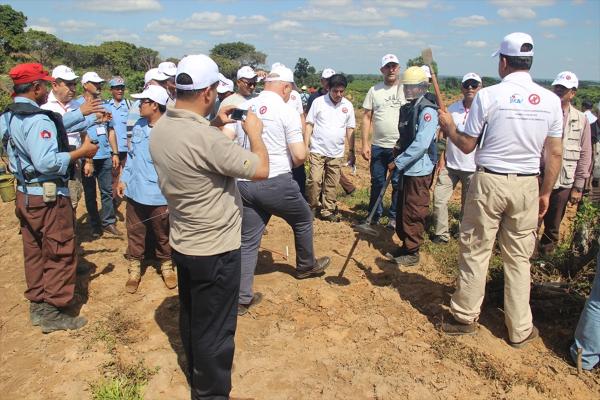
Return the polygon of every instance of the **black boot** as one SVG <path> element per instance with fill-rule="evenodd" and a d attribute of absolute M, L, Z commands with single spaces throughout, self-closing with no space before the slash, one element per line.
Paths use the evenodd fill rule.
<path fill-rule="evenodd" d="M 41 313 L 41 319 L 40 323 L 43 334 L 61 330 L 76 330 L 86 325 L 87 319 L 83 317 L 73 317 L 66 314 L 59 310 L 58 308 L 47 303 L 41 303 L 43 306 Z"/>
<path fill-rule="evenodd" d="M 31 301 L 30 304 L 30 319 L 33 326 L 39 326 L 42 318 L 41 312 L 43 308 L 43 302 L 35 302 Z"/>

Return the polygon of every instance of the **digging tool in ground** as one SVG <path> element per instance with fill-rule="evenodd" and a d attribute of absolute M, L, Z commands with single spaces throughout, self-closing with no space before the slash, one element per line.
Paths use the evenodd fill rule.
<path fill-rule="evenodd" d="M 350 281 L 343 276 L 346 268 L 357 246 L 363 235 L 367 235 L 373 237 L 378 237 L 379 233 L 371 224 L 372 220 L 377 209 L 383 200 L 384 195 L 391 180 L 392 179 L 393 171 L 389 171 L 386 181 L 374 205 L 365 222 L 361 224 L 354 225 L 353 228 L 356 232 L 356 237 L 354 242 L 338 275 L 336 276 L 329 276 L 325 278 L 328 283 L 343 286 L 349 285 Z"/>

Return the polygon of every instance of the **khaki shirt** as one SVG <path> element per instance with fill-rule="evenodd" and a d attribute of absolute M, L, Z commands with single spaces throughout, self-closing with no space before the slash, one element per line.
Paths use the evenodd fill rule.
<path fill-rule="evenodd" d="M 241 211 L 242 203 L 236 184 L 235 178 L 243 178 L 250 179 L 255 173 L 258 161 L 258 156 L 232 142 L 216 128 L 209 126 L 209 122 L 203 117 L 190 111 L 168 107 L 166 113 L 153 128 L 150 143 L 150 150 L 157 174 L 161 191 L 167 200 L 170 219 L 170 246 L 184 255 L 201 256 L 216 255 L 239 248 L 241 244 Z"/>

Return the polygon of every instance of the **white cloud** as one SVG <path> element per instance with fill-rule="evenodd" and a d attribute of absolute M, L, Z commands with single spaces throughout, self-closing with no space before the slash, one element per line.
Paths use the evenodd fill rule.
<path fill-rule="evenodd" d="M 97 27 L 97 25 L 95 22 L 85 21 L 71 20 L 62 21 L 58 22 L 58 26 L 63 30 L 67 32 L 73 32 L 82 31 L 87 29 L 91 29 Z"/>
<path fill-rule="evenodd" d="M 307 7 L 284 13 L 284 16 L 292 20 L 298 20 L 315 21 L 315 20 L 331 22 L 340 25 L 361 27 L 364 26 L 376 26 L 389 25 L 389 19 L 387 15 L 376 8 L 371 6 L 362 8 L 348 7 L 337 9 L 333 12 L 329 9 L 322 7 Z"/>
<path fill-rule="evenodd" d="M 543 34 L 544 38 L 550 39 L 554 39 L 558 36 L 556 34 L 548 32 L 544 32 Z"/>
<path fill-rule="evenodd" d="M 286 31 L 292 29 L 301 27 L 301 25 L 299 22 L 290 20 L 282 20 L 276 22 L 272 24 L 268 27 L 268 30 L 275 31 Z"/>
<path fill-rule="evenodd" d="M 227 15 L 217 12 L 197 12 L 185 19 L 178 21 L 174 19 L 163 18 L 147 24 L 145 30 L 153 32 L 171 32 L 185 30 L 205 30 L 214 31 L 216 26 L 221 30 L 239 30 L 241 27 L 265 24 L 269 21 L 264 15 L 255 15 L 238 17 L 234 15 Z"/>
<path fill-rule="evenodd" d="M 450 23 L 450 25 L 460 27 L 472 27 L 488 25 L 491 23 L 483 16 L 479 15 L 470 15 L 472 16 L 454 18 Z"/>
<path fill-rule="evenodd" d="M 213 31 L 209 31 L 208 34 L 212 36 L 218 36 L 216 37 L 225 36 L 231 33 L 231 30 L 217 30 Z"/>
<path fill-rule="evenodd" d="M 544 20 L 543 20 L 539 22 L 539 25 L 543 27 L 562 27 L 566 26 L 566 21 L 563 20 L 559 18 L 552 18 Z"/>
<path fill-rule="evenodd" d="M 398 29 L 390 29 L 392 30 L 384 31 L 379 31 L 376 36 L 378 38 L 385 38 L 404 39 L 408 39 L 413 37 L 414 35 L 408 32 Z"/>
<path fill-rule="evenodd" d="M 555 4 L 555 0 L 491 0 L 491 3 L 503 7 L 537 7 L 550 6 Z"/>
<path fill-rule="evenodd" d="M 157 36 L 159 45 L 172 45 L 176 46 L 182 44 L 182 39 L 174 35 L 164 34 L 162 34 Z"/>
<path fill-rule="evenodd" d="M 94 37 L 95 41 L 99 43 L 103 42 L 112 41 L 123 41 L 133 43 L 140 43 L 140 36 L 137 34 L 129 32 L 128 30 L 123 28 L 118 29 L 107 29 L 103 30 Z"/>
<path fill-rule="evenodd" d="M 477 48 L 482 48 L 487 46 L 487 43 L 484 41 L 468 41 L 464 43 L 466 47 Z"/>
<path fill-rule="evenodd" d="M 122 12 L 145 11 L 157 11 L 162 10 L 162 7 L 158 0 L 87 0 L 87 1 L 78 2 L 78 8 L 85 10 L 108 12 Z"/>
<path fill-rule="evenodd" d="M 400 7 L 410 9 L 423 9 L 427 8 L 430 2 L 429 0 L 407 0 L 403 1 L 393 0 L 368 0 L 363 3 L 373 5 L 387 6 Z"/>
<path fill-rule="evenodd" d="M 515 7 L 511 8 L 502 8 L 497 11 L 498 15 L 506 19 L 512 20 L 525 19 L 531 19 L 536 17 L 536 13 L 532 8 L 524 7 Z"/>
<path fill-rule="evenodd" d="M 51 26 L 41 25 L 30 25 L 27 27 L 29 31 L 30 30 L 42 31 L 51 34 L 55 34 L 56 32 L 56 28 Z"/>

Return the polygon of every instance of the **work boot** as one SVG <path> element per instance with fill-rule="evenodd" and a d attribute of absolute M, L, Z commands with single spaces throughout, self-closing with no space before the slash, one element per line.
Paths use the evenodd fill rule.
<path fill-rule="evenodd" d="M 61 330 L 76 330 L 86 325 L 87 319 L 83 317 L 73 317 L 66 314 L 59 310 L 58 308 L 47 303 L 41 303 L 41 317 L 40 322 L 42 333 L 49 333 Z"/>
<path fill-rule="evenodd" d="M 165 284 L 167 288 L 172 289 L 177 288 L 177 277 L 173 267 L 172 261 L 166 261 L 161 264 L 161 273 Z"/>
<path fill-rule="evenodd" d="M 140 260 L 130 260 L 128 270 L 129 275 L 126 284 L 126 291 L 132 294 L 136 292 L 140 282 L 141 278 L 141 270 L 142 266 Z"/>
<path fill-rule="evenodd" d="M 42 304 L 44 303 L 42 302 L 35 302 L 31 301 L 30 304 L 30 319 L 33 326 L 39 326 L 42 317 L 41 312 L 43 308 Z"/>
<path fill-rule="evenodd" d="M 329 265 L 331 260 L 330 257 L 324 256 L 326 257 L 321 257 L 316 260 L 312 269 L 306 270 L 296 271 L 296 279 L 304 279 L 319 276 L 323 274 L 325 270 Z"/>

